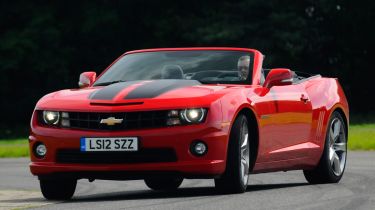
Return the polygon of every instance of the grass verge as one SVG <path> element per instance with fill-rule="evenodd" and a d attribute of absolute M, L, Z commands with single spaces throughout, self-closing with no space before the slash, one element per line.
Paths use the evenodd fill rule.
<path fill-rule="evenodd" d="M 28 139 L 7 139 L 5 140 L 0 140 L 0 158 L 9 157 L 25 157 L 29 155 Z"/>
<path fill-rule="evenodd" d="M 371 124 L 365 124 L 351 125 L 349 128 L 349 135 L 348 148 L 352 150 L 375 150 L 375 123 Z"/>
<path fill-rule="evenodd" d="M 368 124 L 363 124 L 351 125 L 349 129 L 349 139 L 348 148 L 351 150 L 375 150 L 375 123 L 370 123 Z M 9 157 L 25 157 L 29 155 L 28 143 L 27 139 L 4 139 L 0 141 L 0 158 Z"/>

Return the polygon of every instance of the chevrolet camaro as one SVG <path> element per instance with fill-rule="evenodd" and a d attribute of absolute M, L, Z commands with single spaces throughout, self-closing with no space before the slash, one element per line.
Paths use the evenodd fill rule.
<path fill-rule="evenodd" d="M 154 190 L 176 190 L 186 178 L 206 178 L 215 180 L 215 188 L 224 193 L 240 193 L 246 190 L 249 174 L 279 171 L 301 170 L 309 183 L 334 183 L 339 181 L 343 175 L 346 163 L 349 113 L 347 101 L 342 88 L 337 79 L 295 71 L 285 68 L 266 69 L 262 66 L 264 55 L 255 49 L 210 47 L 206 48 L 166 48 L 131 51 L 123 54 L 97 77 L 95 72 L 83 72 L 79 78 L 79 88 L 62 90 L 48 94 L 38 101 L 32 116 L 29 140 L 31 161 L 30 168 L 32 174 L 38 176 L 42 193 L 46 199 L 63 200 L 72 198 L 78 179 L 133 180 L 142 179 L 148 187 Z"/>

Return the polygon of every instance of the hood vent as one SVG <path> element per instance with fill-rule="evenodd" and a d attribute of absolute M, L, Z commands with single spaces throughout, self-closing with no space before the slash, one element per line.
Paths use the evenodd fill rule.
<path fill-rule="evenodd" d="M 137 105 L 141 105 L 145 102 L 134 102 L 118 103 L 111 103 L 95 102 L 90 102 L 90 105 L 97 106 L 124 106 Z"/>

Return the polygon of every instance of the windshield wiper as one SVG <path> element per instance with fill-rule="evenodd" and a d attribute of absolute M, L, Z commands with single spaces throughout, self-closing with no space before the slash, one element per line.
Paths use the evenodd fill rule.
<path fill-rule="evenodd" d="M 122 82 L 126 82 L 126 80 L 114 80 L 116 81 L 104 82 L 95 84 L 94 86 L 105 86 L 113 84 Z"/>

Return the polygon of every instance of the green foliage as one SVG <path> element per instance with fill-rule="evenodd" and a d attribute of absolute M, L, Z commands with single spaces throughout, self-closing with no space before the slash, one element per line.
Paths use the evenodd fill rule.
<path fill-rule="evenodd" d="M 79 72 L 93 69 L 99 73 L 117 57 L 127 50 L 158 47 L 204 46 L 228 46 L 249 47 L 258 49 L 266 55 L 266 67 L 288 67 L 295 70 L 305 71 L 339 78 L 347 94 L 352 110 L 363 112 L 371 110 L 373 105 L 363 100 L 371 97 L 373 72 L 370 63 L 375 42 L 375 29 L 373 25 L 375 6 L 375 1 L 364 0 L 360 3 L 350 0 L 336 0 L 332 1 L 322 0 L 273 0 L 269 1 L 251 0 L 231 1 L 227 0 L 187 1 L 173 1 L 169 0 L 155 1 L 140 0 L 136 1 L 105 0 L 83 1 L 0 1 L 0 85 L 1 110 L 0 127 L 0 135 L 4 136 L 5 130 L 13 130 L 14 125 L 27 126 L 33 109 L 37 100 L 47 93 L 61 89 L 76 87 Z"/>
<path fill-rule="evenodd" d="M 361 125 L 354 125 L 350 126 L 348 147 L 353 150 L 375 150 L 375 124 L 363 124 Z"/>

